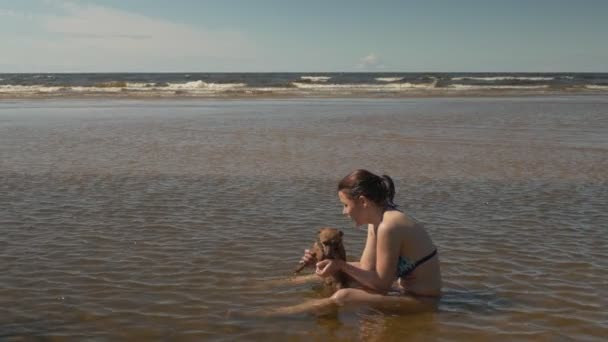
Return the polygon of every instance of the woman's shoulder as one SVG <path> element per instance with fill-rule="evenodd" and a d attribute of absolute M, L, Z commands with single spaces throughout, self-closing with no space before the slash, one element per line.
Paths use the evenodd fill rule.
<path fill-rule="evenodd" d="M 399 210 L 389 210 L 384 213 L 382 224 L 386 226 L 399 228 L 398 227 L 406 229 L 415 227 L 420 224 L 420 223 L 410 216 L 403 212 Z"/>
<path fill-rule="evenodd" d="M 383 231 L 396 238 L 398 237 L 405 238 L 415 230 L 418 223 L 408 215 L 400 211 L 392 210 L 384 213 L 384 216 L 382 221 L 378 228 L 379 230 Z"/>

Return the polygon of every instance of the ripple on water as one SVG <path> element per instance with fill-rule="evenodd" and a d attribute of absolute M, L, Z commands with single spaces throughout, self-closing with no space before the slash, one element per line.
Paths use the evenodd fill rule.
<path fill-rule="evenodd" d="M 584 106 L 563 104 L 547 117 L 536 115 L 546 104 L 506 101 L 505 112 L 497 113 L 493 103 L 416 101 L 402 102 L 290 104 L 280 116 L 269 104 L 224 104 L 233 114 L 206 113 L 197 106 L 176 110 L 170 118 L 150 105 L 148 119 L 129 117 L 120 106 L 108 109 L 114 116 L 101 113 L 64 120 L 14 121 L 15 130 L 0 127 L 0 153 L 4 158 L 0 186 L 0 226 L 1 302 L 3 306 L 0 338 L 41 336 L 71 339 L 195 339 L 341 339 L 484 340 L 500 338 L 507 340 L 601 340 L 608 332 L 606 312 L 608 248 L 603 228 L 607 225 L 606 145 L 601 139 L 593 144 L 577 133 L 560 131 L 550 117 L 556 117 L 595 134 L 608 132 L 602 120 L 589 127 L 590 114 Z M 298 303 L 322 295 L 312 286 L 267 286 L 264 280 L 288 278 L 303 249 L 308 248 L 318 227 L 337 226 L 344 230 L 348 255 L 360 255 L 366 234 L 341 217 L 335 193 L 335 179 L 356 167 L 377 167 L 396 178 L 398 204 L 425 223 L 439 248 L 445 292 L 437 314 L 409 316 L 343 309 L 329 317 L 312 319 L 307 316 L 267 319 L 226 317 L 228 310 L 248 311 Z M 289 110 L 311 114 L 289 119 Z M 20 149 L 23 140 L 30 141 L 36 148 Z M 353 142 L 366 142 L 361 149 L 353 148 Z M 85 108 L 70 109 L 82 116 Z M 78 125 L 89 127 L 85 135 Z"/>

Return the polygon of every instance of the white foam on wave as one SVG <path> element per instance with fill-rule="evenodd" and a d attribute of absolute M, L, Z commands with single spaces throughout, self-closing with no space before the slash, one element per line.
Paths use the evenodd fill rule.
<path fill-rule="evenodd" d="M 491 81 L 517 80 L 528 81 L 547 81 L 554 80 L 554 77 L 534 77 L 512 76 L 502 76 L 480 77 L 473 77 L 466 76 L 464 77 L 454 77 L 450 80 L 459 81 L 468 80 Z"/>
<path fill-rule="evenodd" d="M 63 88 L 63 91 L 69 92 L 86 93 L 113 93 L 122 92 L 124 88 L 122 87 L 98 87 L 92 86 L 94 87 L 86 86 L 73 86 L 71 87 Z"/>
<path fill-rule="evenodd" d="M 26 86 L 22 85 L 0 85 L 0 93 L 9 94 L 25 94 L 50 93 L 68 93 L 72 92 L 79 93 L 115 93 L 123 91 L 127 88 L 118 86 L 105 86 L 101 87 L 97 86 L 57 86 L 35 85 L 30 85 Z M 142 88 L 140 89 L 147 90 L 151 88 Z M 132 89 L 127 87 L 130 91 Z M 138 87 L 133 89 L 139 89 Z"/>
<path fill-rule="evenodd" d="M 22 85 L 0 85 L 0 93 L 4 93 L 17 94 L 22 93 L 26 94 L 37 93 L 50 93 L 60 91 L 66 89 L 65 87 L 55 86 L 33 85 L 26 86 Z"/>
<path fill-rule="evenodd" d="M 429 84 L 396 83 L 380 85 L 376 84 L 314 84 L 294 82 L 291 84 L 299 89 L 318 90 L 323 90 L 346 91 L 350 90 L 355 91 L 400 91 L 416 89 L 432 89 L 435 87 L 435 83 Z"/>
<path fill-rule="evenodd" d="M 75 86 L 71 87 L 79 90 L 77 91 L 82 91 L 87 89 L 91 89 L 93 91 L 104 91 L 104 89 L 108 89 L 135 90 L 148 90 L 154 88 L 156 85 L 156 83 L 132 82 L 119 82 L 110 82 L 100 83 L 93 86 Z"/>
<path fill-rule="evenodd" d="M 393 82 L 400 81 L 404 79 L 404 77 L 379 77 L 374 79 L 377 81 L 382 82 Z"/>
<path fill-rule="evenodd" d="M 56 77 L 55 75 L 39 74 L 35 75 L 30 76 L 34 79 L 55 79 Z"/>
<path fill-rule="evenodd" d="M 313 82 L 326 82 L 333 77 L 325 76 L 301 76 L 300 79 L 305 80 L 307 80 Z"/>
<path fill-rule="evenodd" d="M 608 90 L 608 85 L 585 85 L 585 88 L 593 90 Z"/>
<path fill-rule="evenodd" d="M 207 91 L 219 91 L 245 87 L 247 85 L 244 83 L 208 83 L 201 80 L 196 80 L 198 81 L 194 81 L 183 83 L 170 83 L 165 87 L 158 87 L 157 89 L 179 90 L 192 91 L 198 91 L 202 90 Z"/>
<path fill-rule="evenodd" d="M 245 94 L 286 94 L 293 93 L 294 89 L 293 88 L 283 87 L 247 87 L 244 91 Z"/>
<path fill-rule="evenodd" d="M 448 89 L 461 90 L 489 90 L 496 89 L 496 90 L 500 89 L 504 90 L 513 89 L 519 89 L 523 90 L 528 89 L 528 90 L 535 89 L 544 89 L 550 87 L 547 85 L 489 85 L 474 85 L 456 84 L 448 85 Z"/>
<path fill-rule="evenodd" d="M 220 93 L 224 91 L 246 87 L 245 83 L 208 83 L 201 81 L 194 81 L 192 82 L 169 84 L 160 86 L 155 83 L 133 82 L 126 83 L 122 82 L 114 82 L 102 83 L 92 86 L 57 86 L 35 85 L 0 85 L 0 94 L 13 94 L 17 95 L 21 94 L 26 95 L 30 94 L 51 93 L 77 93 L 82 94 L 132 92 L 169 93 L 173 93 L 177 91 L 182 91 L 186 93 Z"/>
<path fill-rule="evenodd" d="M 128 89 L 140 89 L 147 90 L 156 87 L 156 83 L 152 83 L 134 82 L 127 82 L 126 84 Z"/>

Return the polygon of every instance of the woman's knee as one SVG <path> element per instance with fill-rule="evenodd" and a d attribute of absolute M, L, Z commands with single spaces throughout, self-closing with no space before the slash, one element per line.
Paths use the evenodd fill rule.
<path fill-rule="evenodd" d="M 335 303 L 339 305 L 343 305 L 352 301 L 354 296 L 354 290 L 352 289 L 340 289 L 333 294 L 331 298 L 333 299 Z"/>

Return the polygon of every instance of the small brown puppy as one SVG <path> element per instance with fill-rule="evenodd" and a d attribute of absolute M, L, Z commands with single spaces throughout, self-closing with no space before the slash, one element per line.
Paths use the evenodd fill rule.
<path fill-rule="evenodd" d="M 295 270 L 296 275 L 307 266 L 315 264 L 320 261 L 327 259 L 338 259 L 346 261 L 346 255 L 342 240 L 343 232 L 334 228 L 320 228 L 317 239 L 314 243 L 310 251 L 314 258 L 309 264 L 301 263 Z M 347 277 L 343 272 L 339 272 L 332 276 L 324 278 L 325 284 L 337 290 L 343 288 L 347 287 Z"/>

